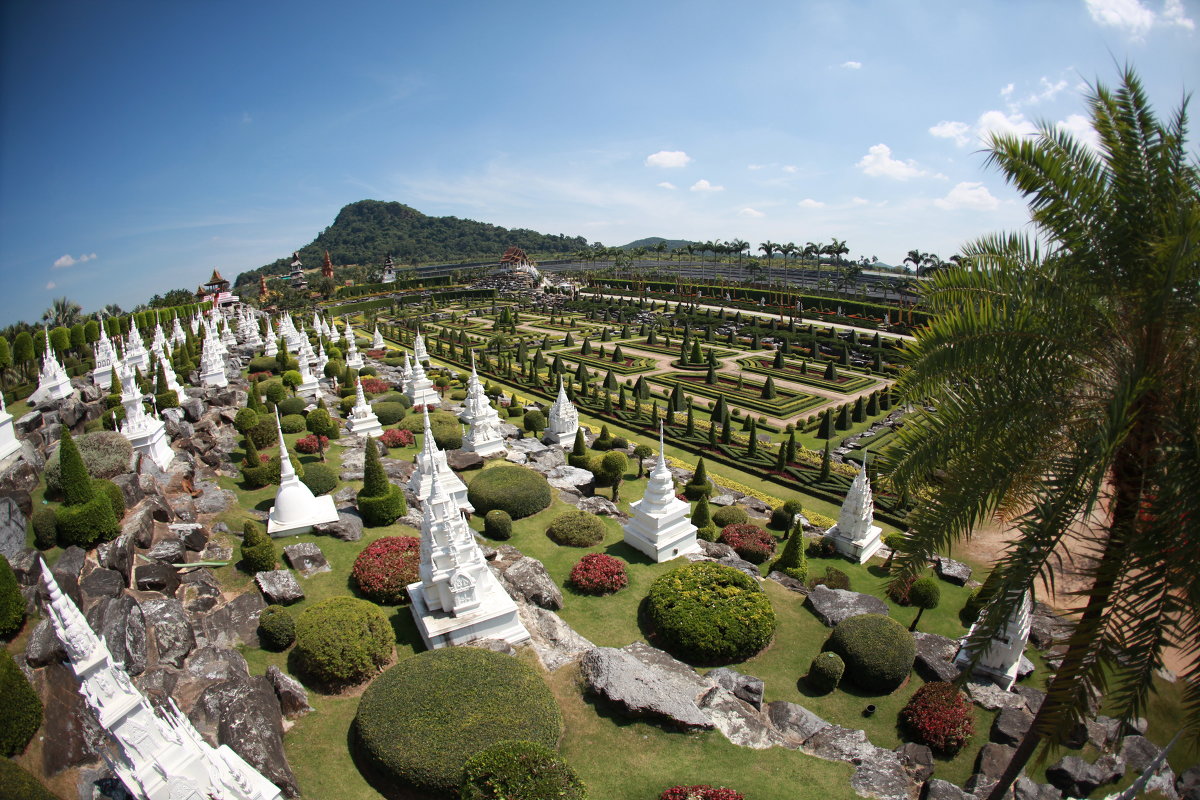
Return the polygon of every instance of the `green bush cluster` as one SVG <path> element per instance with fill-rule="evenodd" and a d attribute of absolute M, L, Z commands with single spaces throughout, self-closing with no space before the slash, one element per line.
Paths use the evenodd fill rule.
<path fill-rule="evenodd" d="M 731 662 L 745 660 L 762 650 L 772 639 L 776 626 L 776 617 L 769 599 L 753 579 L 736 569 L 711 562 L 696 562 L 675 569 L 658 578 L 652 585 L 647 596 L 646 612 L 664 649 L 685 660 L 695 663 Z"/>
<path fill-rule="evenodd" d="M 114 431 L 97 431 L 77 437 L 74 442 L 79 454 L 83 460 L 87 474 L 94 478 L 109 479 L 128 472 L 132 453 L 132 445 L 123 435 Z M 63 493 L 62 483 L 61 446 L 47 459 L 44 471 L 46 486 L 46 494 L 51 498 L 61 498 Z"/>
<path fill-rule="evenodd" d="M 551 488 L 544 477 L 535 471 L 516 465 L 501 465 L 486 469 L 475 475 L 468 487 L 468 498 L 477 513 L 485 514 L 497 509 L 507 512 L 512 519 L 520 519 L 534 514 L 549 506 L 552 500 Z"/>
<path fill-rule="evenodd" d="M 97 478 L 93 480 L 93 489 L 96 494 L 102 494 L 107 497 L 112 507 L 114 515 L 118 523 L 123 519 L 125 512 L 125 498 L 121 489 L 114 482 L 104 479 Z"/>
<path fill-rule="evenodd" d="M 332 440 L 340 438 L 340 427 L 325 408 L 316 408 L 306 416 L 306 427 L 308 431 L 319 436 L 324 436 Z"/>
<path fill-rule="evenodd" d="M 6 649 L 0 647 L 0 756 L 11 757 L 22 752 L 42 723 L 43 709 L 41 701 L 25 676 Z"/>
<path fill-rule="evenodd" d="M 336 488 L 338 481 L 336 473 L 327 464 L 317 463 L 311 463 L 306 466 L 301 481 L 316 495 L 327 494 Z"/>
<path fill-rule="evenodd" d="M 462 781 L 465 763 L 473 756 L 498 743 L 521 739 L 553 749 L 563 733 L 563 719 L 553 696 L 540 675 L 526 663 L 506 655 L 475 648 L 457 647 L 424 652 L 400 662 L 375 679 L 362 696 L 354 722 L 366 758 L 391 779 L 438 797 L 454 797 Z"/>
<path fill-rule="evenodd" d="M 605 525 L 599 518 L 580 509 L 572 509 L 557 516 L 546 529 L 547 536 L 558 545 L 577 547 L 590 547 L 603 542 L 606 530 Z"/>
<path fill-rule="evenodd" d="M 35 546 L 41 550 L 46 550 L 56 546 L 58 534 L 57 527 L 57 515 L 55 509 L 50 506 L 42 506 L 34 510 L 31 521 L 33 529 Z"/>
<path fill-rule="evenodd" d="M 340 686 L 358 683 L 369 677 L 391 658 L 396 635 L 381 609 L 368 601 L 347 597 L 334 597 L 315 604 L 302 611 L 296 621 L 295 651 L 306 674 L 325 686 Z"/>
<path fill-rule="evenodd" d="M 288 397 L 277 403 L 277 409 L 280 415 L 284 417 L 292 415 L 303 415 L 308 403 L 304 398 L 298 397 Z"/>
<path fill-rule="evenodd" d="M 261 525 L 251 520 L 245 520 L 243 527 L 243 539 L 241 545 L 241 557 L 244 569 L 252 575 L 260 572 L 273 570 L 276 563 L 276 555 L 273 542 Z"/>
<path fill-rule="evenodd" d="M 546 746 L 529 741 L 506 741 L 490 746 L 468 759 L 464 767 L 459 796 L 462 800 L 537 800 L 559 798 L 566 800 L 588 800 L 585 786 L 569 765 Z"/>
<path fill-rule="evenodd" d="M 388 426 L 393 425 L 401 421 L 406 416 L 406 407 L 397 402 L 374 402 L 371 407 L 382 426 Z"/>
<path fill-rule="evenodd" d="M 683 494 L 690 501 L 698 500 L 702 497 L 711 497 L 713 487 L 707 476 L 706 466 L 703 457 L 701 457 L 691 478 L 683 487 Z M 716 523 L 722 527 L 731 523 Z"/>
<path fill-rule="evenodd" d="M 373 437 L 367 437 L 365 445 L 364 474 L 364 483 L 356 498 L 356 504 L 365 524 L 371 527 L 377 527 L 389 525 L 407 512 L 406 502 L 402 489 L 389 481 L 381 463 L 377 445 Z"/>
<path fill-rule="evenodd" d="M 712 521 L 718 528 L 722 528 L 736 524 L 746 524 L 750 521 L 748 513 L 740 506 L 732 505 L 719 508 L 712 513 Z"/>
<path fill-rule="evenodd" d="M 269 605 L 260 614 L 258 629 L 259 639 L 265 649 L 276 651 L 282 651 L 288 647 L 294 642 L 296 635 L 296 623 L 290 612 L 283 605 Z"/>
<path fill-rule="evenodd" d="M 290 414 L 282 417 L 280 423 L 280 427 L 285 434 L 294 434 L 306 431 L 306 422 L 304 416 L 300 414 Z"/>
<path fill-rule="evenodd" d="M 278 444 L 278 433 L 275 420 L 272 414 L 259 415 L 259 421 L 247 434 L 257 448 L 266 448 Z"/>
<path fill-rule="evenodd" d="M 775 530 L 788 531 L 792 526 L 792 521 L 795 515 L 802 512 L 802 506 L 800 501 L 792 499 L 786 502 L 772 511 L 768 527 Z"/>
<path fill-rule="evenodd" d="M 499 509 L 493 509 L 484 515 L 484 532 L 487 537 L 496 540 L 509 540 L 512 535 L 512 517 L 506 512 Z"/>
<path fill-rule="evenodd" d="M 843 676 L 845 669 L 845 664 L 839 655 L 829 650 L 818 654 L 812 661 L 806 680 L 813 690 L 822 693 L 828 693 L 837 688 Z"/>
<path fill-rule="evenodd" d="M 860 689 L 875 694 L 889 694 L 903 684 L 911 672 L 915 657 L 915 644 L 912 634 L 890 617 L 876 614 L 867 614 L 847 618 L 837 625 L 824 648 L 838 654 L 845 663 L 847 676 Z"/>

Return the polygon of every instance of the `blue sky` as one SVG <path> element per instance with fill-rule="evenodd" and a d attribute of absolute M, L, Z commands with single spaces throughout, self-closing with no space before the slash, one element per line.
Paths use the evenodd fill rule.
<path fill-rule="evenodd" d="M 983 162 L 978 136 L 985 129 L 1031 130 L 1037 120 L 1066 124 L 1085 135 L 1084 81 L 1114 82 L 1121 63 L 1134 65 L 1162 115 L 1200 85 L 1198 0 L 1093 0 L 933 2 L 444 2 L 58 2 L 9 1 L 0 9 L 0 324 L 38 317 L 52 297 L 67 294 L 90 311 L 112 301 L 128 308 L 157 292 L 200 284 L 216 266 L 228 277 L 283 256 L 311 240 L 346 203 L 365 198 L 402 201 L 420 210 L 620 244 L 644 236 L 790 241 L 846 240 L 851 253 L 897 263 L 911 247 L 948 257 L 972 236 L 1023 224 L 1024 205 Z"/>

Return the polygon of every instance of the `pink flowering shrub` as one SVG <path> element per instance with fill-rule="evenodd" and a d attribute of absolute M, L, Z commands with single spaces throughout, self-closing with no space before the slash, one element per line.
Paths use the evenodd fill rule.
<path fill-rule="evenodd" d="M 389 448 L 405 447 L 412 446 L 415 442 L 415 437 L 412 431 L 400 429 L 387 429 L 378 440 L 385 446 Z"/>
<path fill-rule="evenodd" d="M 571 570 L 568 581 L 581 592 L 600 595 L 613 593 L 627 586 L 629 581 L 623 560 L 604 554 L 597 553 L 584 556 Z"/>
<path fill-rule="evenodd" d="M 296 441 L 295 447 L 298 452 L 306 454 L 313 454 L 322 451 L 327 448 L 329 440 L 327 436 L 320 436 L 318 441 L 318 436 L 315 434 L 311 434 Z"/>
<path fill-rule="evenodd" d="M 392 536 L 380 538 L 362 550 L 356 560 L 351 573 L 361 593 L 369 599 L 379 603 L 402 603 L 408 600 L 405 586 L 419 579 L 420 540 L 415 537 Z"/>
<path fill-rule="evenodd" d="M 723 787 L 713 787 L 706 785 L 697 785 L 691 786 L 677 785 L 664 790 L 659 800 L 744 800 L 744 795 L 736 790 Z"/>
<path fill-rule="evenodd" d="M 756 564 L 762 564 L 775 553 L 776 541 L 773 535 L 765 529 L 753 524 L 733 524 L 724 527 L 721 532 L 719 541 L 732 547 L 741 558 Z"/>

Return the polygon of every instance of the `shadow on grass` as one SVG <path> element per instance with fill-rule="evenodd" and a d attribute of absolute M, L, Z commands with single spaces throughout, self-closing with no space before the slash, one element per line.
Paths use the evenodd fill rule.
<path fill-rule="evenodd" d="M 630 564 L 647 565 L 653 565 L 657 563 L 643 553 L 621 540 L 611 544 L 606 547 L 604 552 L 609 555 L 622 559 Z"/>
<path fill-rule="evenodd" d="M 387 800 L 424 800 L 428 795 L 418 792 L 410 787 L 403 786 L 386 774 L 366 755 L 357 730 L 357 720 L 355 719 L 348 728 L 346 739 L 346 745 L 354 765 L 361 775 L 372 788 Z"/>

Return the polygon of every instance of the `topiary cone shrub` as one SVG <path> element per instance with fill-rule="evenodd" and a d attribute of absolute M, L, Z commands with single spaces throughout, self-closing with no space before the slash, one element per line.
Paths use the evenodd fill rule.
<path fill-rule="evenodd" d="M 617 558 L 601 553 L 587 554 L 573 566 L 569 574 L 568 581 L 575 589 L 586 594 L 603 595 L 615 593 L 628 585 L 628 577 L 625 562 Z"/>
<path fill-rule="evenodd" d="M 489 538 L 502 541 L 510 539 L 512 535 L 512 519 L 508 513 L 499 509 L 494 509 L 486 514 L 484 518 L 484 534 Z"/>
<path fill-rule="evenodd" d="M 241 545 L 241 556 L 244 569 L 252 575 L 260 572 L 273 570 L 276 563 L 276 555 L 273 542 L 261 525 L 251 520 L 245 520 L 243 527 L 243 539 Z"/>
<path fill-rule="evenodd" d="M 283 651 L 294 642 L 296 634 L 296 626 L 294 618 L 284 606 L 278 605 L 269 605 L 260 613 L 258 628 L 258 634 L 260 641 L 265 649 L 275 651 Z"/>
<path fill-rule="evenodd" d="M 910 676 L 915 657 L 915 644 L 912 634 L 890 617 L 874 614 L 866 614 L 845 619 L 835 627 L 824 649 L 837 653 L 845 663 L 846 675 L 859 689 L 874 694 L 889 694 L 901 686 Z"/>
<path fill-rule="evenodd" d="M 296 641 L 295 650 L 304 673 L 324 686 L 337 687 L 359 683 L 370 677 L 391 658 L 395 639 L 395 632 L 379 607 L 367 601 L 348 597 L 333 597 L 305 609 L 296 619 Z"/>
<path fill-rule="evenodd" d="M 525 662 L 499 653 L 468 647 L 456 647 L 423 652 L 400 662 L 375 679 L 362 695 L 354 723 L 362 755 L 387 778 L 435 797 L 453 797 L 461 783 L 465 764 L 471 757 L 496 744 L 519 739 L 554 749 L 564 731 L 563 721 L 555 699 L 539 674 Z"/>
<path fill-rule="evenodd" d="M 495 744 L 472 756 L 465 764 L 459 794 L 460 800 L 513 800 L 545 798 L 560 798 L 564 800 L 587 800 L 588 795 L 585 786 L 569 765 L 543 744 L 525 741 L 509 741 Z"/>
<path fill-rule="evenodd" d="M 702 496 L 710 498 L 713 488 L 707 477 L 706 467 L 703 457 L 701 457 L 691 478 L 683 487 L 683 493 L 686 498 L 691 501 L 697 500 Z"/>
<path fill-rule="evenodd" d="M 109 479 L 128 472 L 133 451 L 131 443 L 119 432 L 103 430 L 82 435 L 73 440 L 77 450 L 84 463 L 87 474 L 94 478 Z M 46 494 L 51 499 L 59 499 L 63 497 L 62 480 L 61 447 L 48 458 L 45 466 Z"/>
<path fill-rule="evenodd" d="M 775 552 L 776 540 L 772 534 L 759 526 L 750 524 L 736 524 L 723 527 L 718 541 L 732 547 L 742 558 L 755 564 L 765 563 Z"/>
<path fill-rule="evenodd" d="M 772 639 L 776 626 L 776 617 L 769 599 L 753 579 L 736 569 L 711 562 L 697 562 L 679 567 L 659 577 L 652 585 L 647 595 L 645 609 L 647 618 L 655 630 L 657 645 L 684 660 L 697 664 L 726 663 L 745 660 L 762 650 Z"/>
<path fill-rule="evenodd" d="M 374 438 L 368 436 L 365 445 L 364 474 L 364 483 L 356 498 L 356 504 L 366 526 L 373 527 L 390 525 L 407 511 L 406 504 L 402 489 L 389 481 L 382 466 Z"/>
<path fill-rule="evenodd" d="M 547 536 L 557 544 L 564 546 L 579 547 L 589 547 L 602 543 L 607 529 L 599 518 L 580 509 L 573 509 L 557 516 L 546 529 Z"/>
<path fill-rule="evenodd" d="M 838 687 L 846 668 L 842 658 L 835 653 L 827 651 L 818 654 L 812 661 L 806 680 L 813 690 L 823 693 L 829 693 Z"/>
<path fill-rule="evenodd" d="M 59 450 L 61 464 L 64 505 L 56 511 L 57 529 L 61 543 L 65 546 L 74 545 L 89 549 L 99 543 L 114 539 L 120 530 L 112 500 L 106 492 L 97 493 L 69 430 L 64 428 Z"/>
<path fill-rule="evenodd" d="M 898 715 L 901 725 L 914 741 L 926 745 L 943 755 L 953 756 L 968 744 L 974 733 L 974 718 L 971 704 L 954 684 L 946 682 L 930 682 L 919 688 Z"/>
<path fill-rule="evenodd" d="M 515 520 L 530 516 L 549 506 L 552 499 L 551 489 L 545 477 L 525 467 L 514 465 L 502 465 L 485 469 L 473 476 L 468 488 L 468 498 L 477 513 L 483 514 L 496 509 L 505 511 Z"/>
<path fill-rule="evenodd" d="M 803 582 L 807 581 L 809 570 L 802 524 L 797 522 L 788 539 L 780 556 L 771 568 L 797 580 Z"/>
<path fill-rule="evenodd" d="M 380 538 L 363 549 L 356 558 L 352 571 L 352 576 L 360 592 L 374 602 L 384 604 L 397 604 L 407 602 L 409 598 L 405 587 L 419 579 L 420 539 L 406 536 L 390 536 Z"/>
<path fill-rule="evenodd" d="M 0 647 L 0 755 L 10 757 L 21 753 L 41 725 L 43 717 L 43 707 L 41 701 L 25 676 L 6 649 Z"/>

